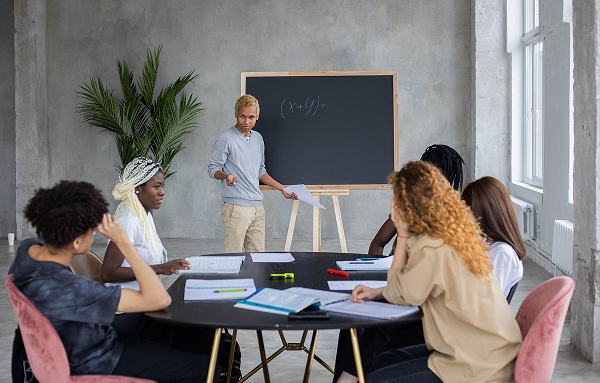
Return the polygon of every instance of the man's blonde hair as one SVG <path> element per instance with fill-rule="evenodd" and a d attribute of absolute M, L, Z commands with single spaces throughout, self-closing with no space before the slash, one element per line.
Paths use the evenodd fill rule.
<path fill-rule="evenodd" d="M 259 115 L 260 109 L 259 104 L 257 99 L 251 95 L 247 94 L 243 94 L 240 98 L 239 97 L 235 104 L 235 112 L 237 116 L 237 114 L 240 106 L 244 106 L 247 107 L 251 106 L 255 106 L 257 111 L 257 116 Z"/>

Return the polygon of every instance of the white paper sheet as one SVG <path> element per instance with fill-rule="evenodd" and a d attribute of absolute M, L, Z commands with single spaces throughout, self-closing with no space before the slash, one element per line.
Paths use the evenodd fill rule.
<path fill-rule="evenodd" d="M 295 260 L 291 253 L 251 253 L 252 261 L 258 263 L 286 263 L 291 262 Z"/>
<path fill-rule="evenodd" d="M 384 319 L 391 319 L 409 315 L 418 311 L 420 307 L 414 306 L 403 306 L 386 303 L 371 301 L 367 301 L 363 303 L 359 303 L 348 301 L 341 302 L 335 303 L 320 308 L 323 310 L 335 312 L 350 315 L 363 316 Z"/>
<path fill-rule="evenodd" d="M 253 279 L 227 279 L 215 280 L 189 279 L 186 282 L 184 292 L 184 300 L 216 300 L 239 299 L 245 298 L 254 293 L 256 290 Z M 244 290 L 242 291 L 223 291 L 221 290 Z"/>
<path fill-rule="evenodd" d="M 363 285 L 372 288 L 378 288 L 387 286 L 387 281 L 375 280 L 350 280 L 346 281 L 340 280 L 342 281 L 328 281 L 328 285 L 330 290 L 343 291 L 352 291 L 358 284 Z"/>
<path fill-rule="evenodd" d="M 297 185 L 291 185 L 283 189 L 289 194 L 294 193 L 298 196 L 298 199 L 312 205 L 325 210 L 325 207 L 319 203 L 306 187 L 304 184 L 299 184 Z"/>

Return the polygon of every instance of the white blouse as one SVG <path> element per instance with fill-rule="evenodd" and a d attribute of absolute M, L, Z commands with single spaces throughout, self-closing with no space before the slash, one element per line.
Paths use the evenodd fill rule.
<path fill-rule="evenodd" d="M 516 252 L 511 245 L 504 242 L 496 242 L 490 245 L 491 251 L 490 257 L 493 265 L 493 271 L 499 282 L 505 296 L 506 297 L 513 286 L 523 278 L 523 265 Z"/>
<path fill-rule="evenodd" d="M 150 265 L 157 264 L 152 262 L 152 258 L 150 255 L 150 251 L 138 220 L 130 209 L 126 208 L 116 216 L 126 231 L 129 238 L 134 247 L 143 259 Z M 106 283 L 106 285 L 118 285 L 122 288 L 127 288 L 139 291 L 140 289 L 137 281 L 128 281 L 130 282 L 112 283 Z M 148 213 L 148 218 L 152 226 L 155 227 L 153 217 L 151 212 Z M 122 267 L 131 267 L 127 260 L 125 258 L 121 266 Z M 107 243 L 111 243 L 109 239 Z"/>

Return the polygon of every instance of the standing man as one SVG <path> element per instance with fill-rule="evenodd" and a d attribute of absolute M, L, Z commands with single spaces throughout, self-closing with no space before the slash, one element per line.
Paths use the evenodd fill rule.
<path fill-rule="evenodd" d="M 236 101 L 235 108 L 236 125 L 222 133 L 215 142 L 208 167 L 208 173 L 210 177 L 221 180 L 221 192 L 222 198 L 221 209 L 225 231 L 224 245 L 226 253 L 242 252 L 242 245 L 247 252 L 263 252 L 265 248 L 265 214 L 262 204 L 263 196 L 259 188 L 259 181 L 280 191 L 288 199 L 297 199 L 296 193 L 288 194 L 280 183 L 273 179 L 266 171 L 264 160 L 264 142 L 260 133 L 252 130 L 259 117 L 260 110 L 258 100 L 250 95 L 243 95 Z"/>

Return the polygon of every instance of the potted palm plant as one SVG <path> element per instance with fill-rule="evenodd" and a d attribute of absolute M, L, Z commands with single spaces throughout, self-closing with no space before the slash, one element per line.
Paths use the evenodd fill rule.
<path fill-rule="evenodd" d="M 164 171 L 165 179 L 175 173 L 168 171 L 175 155 L 183 149 L 183 138 L 200 124 L 194 120 L 204 112 L 201 102 L 191 95 L 187 96 L 183 91 L 186 86 L 197 78 L 192 71 L 162 88 L 155 99 L 154 94 L 162 45 L 152 51 L 148 48 L 142 75 L 135 82 L 126 62 L 117 60 L 117 65 L 122 92 L 122 98 L 118 98 L 113 90 L 104 85 L 99 77 L 92 78 L 89 84 L 85 83 L 77 93 L 85 100 L 77 106 L 77 112 L 82 116 L 83 122 L 111 133 L 115 139 L 120 159 L 115 165 L 119 173 L 132 159 L 142 156 L 147 157 L 160 164 Z"/>

